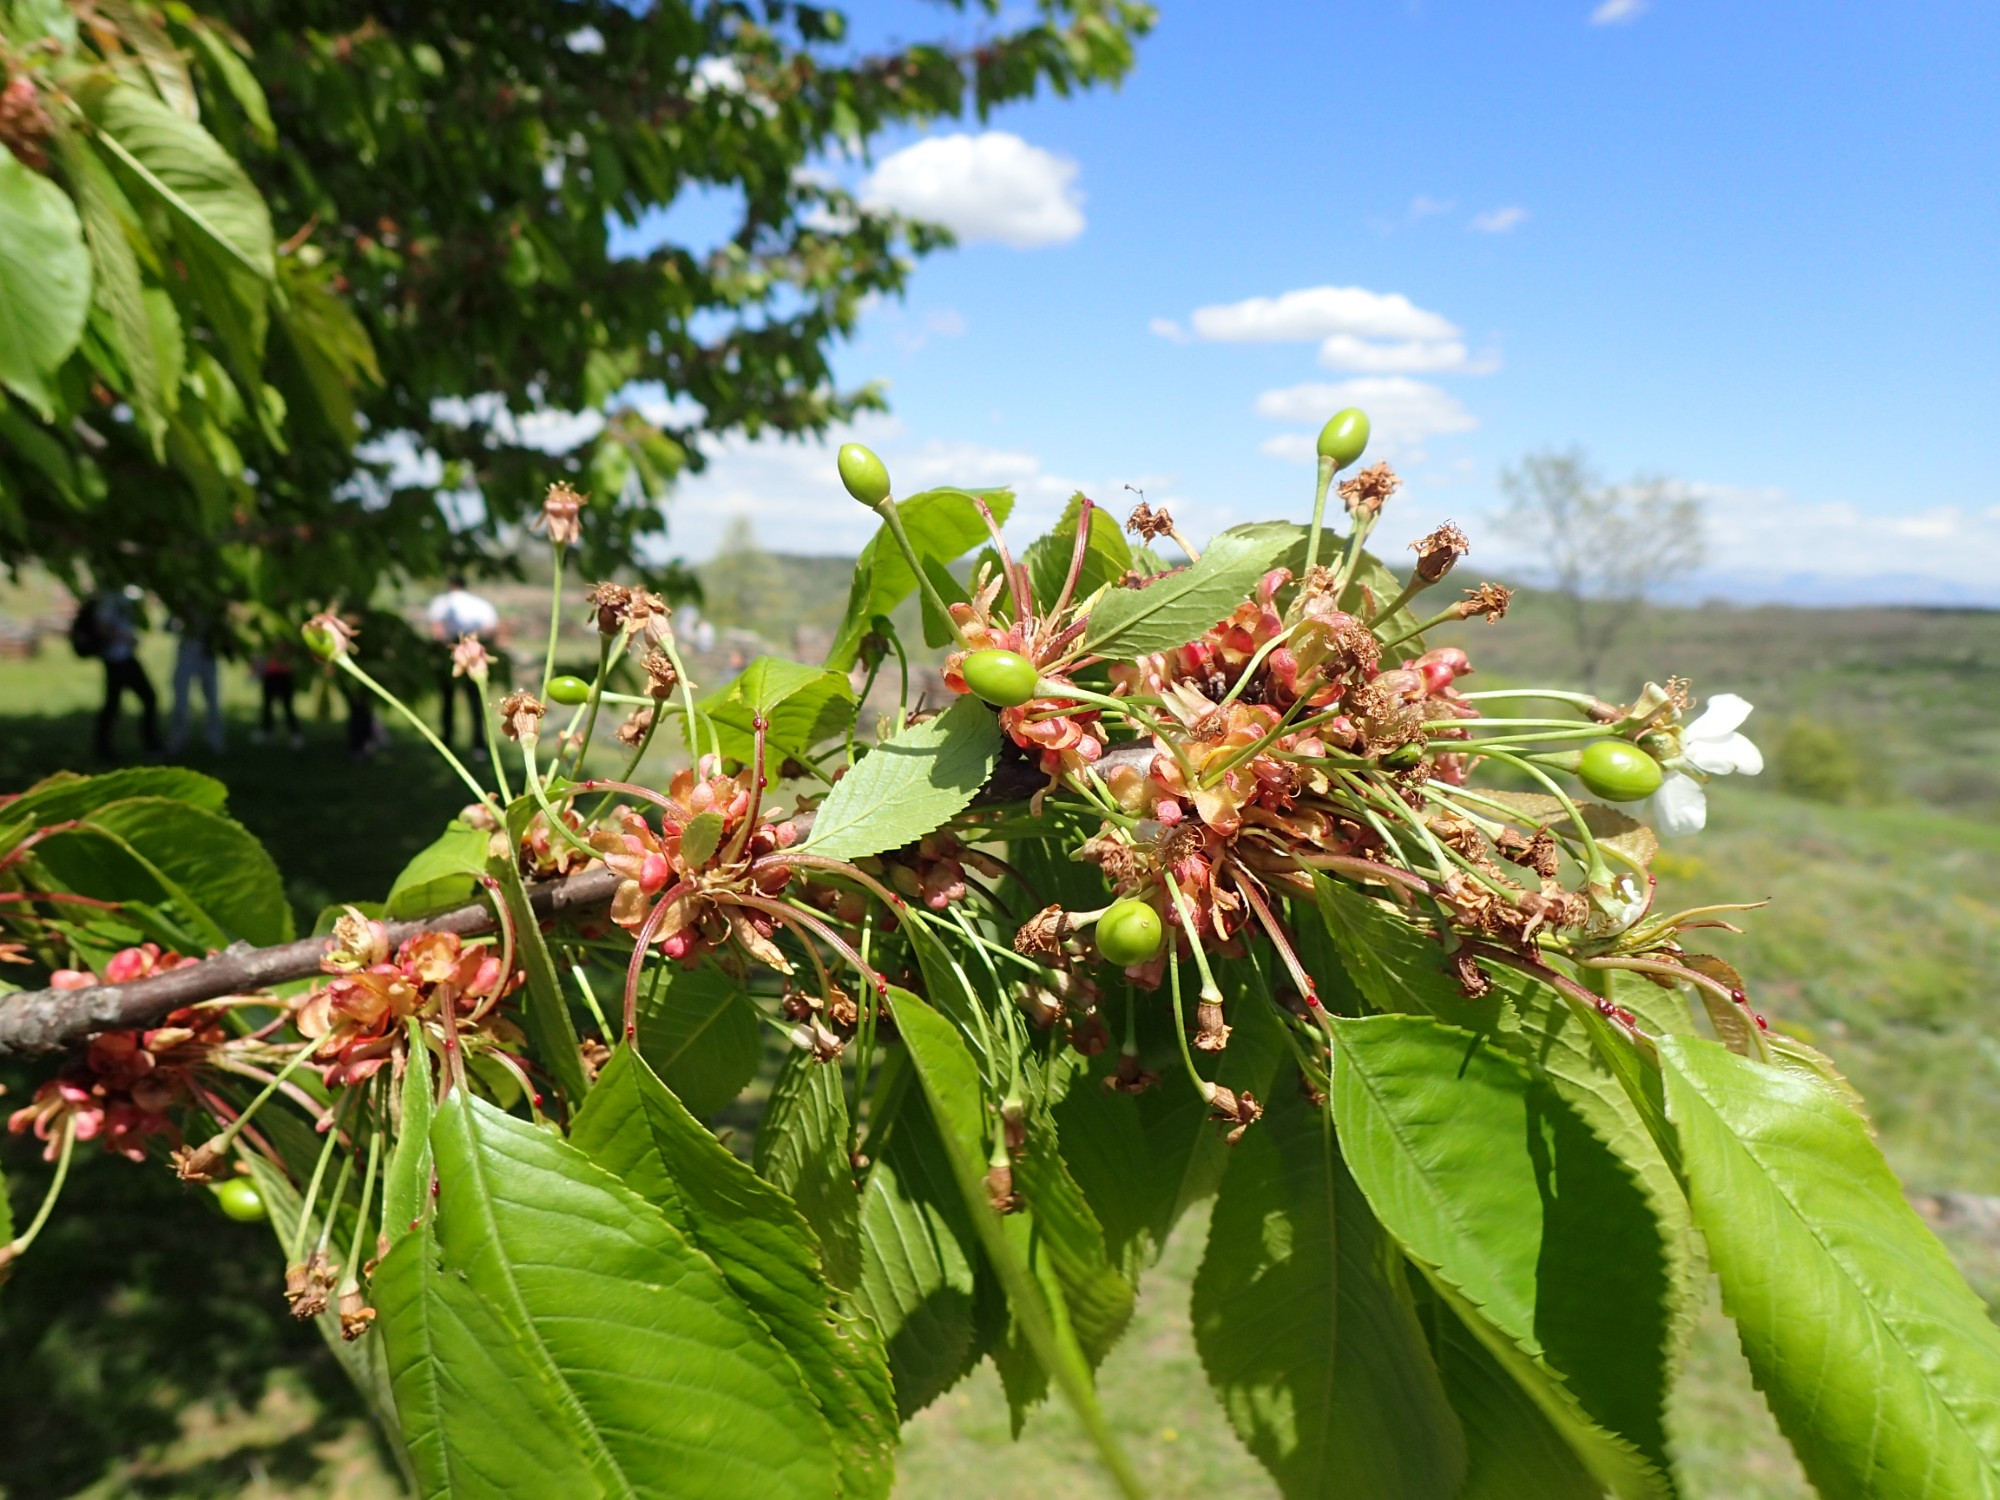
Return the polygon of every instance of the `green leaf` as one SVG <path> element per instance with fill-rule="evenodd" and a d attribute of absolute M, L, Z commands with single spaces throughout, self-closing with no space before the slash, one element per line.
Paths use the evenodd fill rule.
<path fill-rule="evenodd" d="M 1141 1065 L 1160 1080 L 1139 1096 L 1107 1091 L 1101 1082 L 1116 1062 L 1110 1050 L 1054 1107 L 1064 1158 L 1103 1227 L 1111 1257 L 1133 1279 L 1158 1256 L 1184 1213 L 1216 1192 L 1234 1153 L 1184 1070 L 1169 1008 L 1134 997 L 1140 1008 L 1137 1035 Z M 1197 1054 L 1197 1063 L 1214 1082 L 1262 1100 L 1269 1096 L 1285 1049 L 1281 1023 L 1264 997 L 1262 979 L 1250 964 L 1224 960 L 1218 982 L 1240 999 L 1228 1016 L 1234 1031 L 1227 1049 L 1219 1055 Z M 1115 1015 L 1106 1017 L 1116 1035 L 1121 1023 Z"/>
<path fill-rule="evenodd" d="M 621 1047 L 599 1077 L 571 1132 L 571 1141 L 648 1201 L 715 1262 L 733 1289 L 798 1364 L 828 1423 L 839 1459 L 842 1496 L 885 1496 L 891 1483 L 899 1420 L 880 1338 L 868 1320 L 838 1313 L 822 1268 L 817 1238 L 792 1202 L 723 1147 L 629 1048 Z"/>
<path fill-rule="evenodd" d="M 1335 1017 L 1332 1097 L 1343 1156 L 1379 1219 L 1449 1298 L 1491 1334 L 1489 1349 L 1516 1358 L 1516 1378 L 1540 1368 L 1556 1377 L 1532 1391 L 1600 1479 L 1620 1495 L 1664 1494 L 1663 1380 L 1656 1336 L 1666 1279 L 1647 1201 L 1623 1166 L 1567 1106 L 1516 1062 L 1463 1030 L 1415 1016 Z"/>
<path fill-rule="evenodd" d="M 1830 1500 L 1969 1500 L 2000 1495 L 2000 1332 L 1916 1213 L 1857 1116 L 1816 1079 L 1743 1059 L 1704 1039 L 1677 1036 L 1662 1042 L 1666 1098 L 1695 1212 L 1754 1375 L 1815 1487 Z"/>
<path fill-rule="evenodd" d="M 1480 1000 L 1469 1000 L 1443 969 L 1440 948 L 1369 897 L 1351 887 L 1319 875 L 1315 877 L 1315 900 L 1325 931 L 1339 959 L 1341 974 L 1371 1005 L 1386 1011 L 1423 1015 L 1484 1032 L 1499 1025 L 1503 1003 L 1497 995 Z"/>
<path fill-rule="evenodd" d="M 1665 1387 L 1692 1334 L 1705 1297 L 1707 1273 L 1701 1242 L 1675 1168 L 1663 1152 L 1655 1132 L 1659 1114 L 1657 1073 L 1641 1059 L 1631 1042 L 1595 1014 L 1579 1010 L 1547 986 L 1516 974 L 1495 975 L 1496 991 L 1506 997 L 1508 1009 L 1497 1034 L 1498 1043 L 1532 1069 L 1618 1158 L 1644 1195 L 1657 1232 L 1617 1249 L 1651 1264 L 1658 1258 L 1667 1279 L 1663 1301 L 1630 1304 L 1617 1314 L 1622 1337 L 1658 1353 L 1660 1387 Z M 1635 975 L 1627 976 L 1656 995 L 1664 994 Z M 1627 986 L 1619 984 L 1614 995 L 1624 999 Z M 1644 1109 L 1635 1101 L 1634 1090 L 1647 1101 Z"/>
<path fill-rule="evenodd" d="M 1212 540 L 1197 563 L 1136 590 L 1114 589 L 1101 596 L 1090 613 L 1086 641 L 1089 651 L 1122 659 L 1172 648 L 1192 640 L 1229 615 L 1250 594 L 1263 574 L 1282 564 L 1299 540 L 1299 528 L 1288 523 L 1255 523 L 1226 530 Z"/>
<path fill-rule="evenodd" d="M 227 945 L 229 937 L 192 899 L 115 834 L 88 824 L 49 835 L 33 847 L 26 860 L 38 887 L 117 902 L 117 910 L 109 913 L 72 906 L 58 923 L 89 966 L 98 966 L 121 947 L 150 939 L 179 954 L 198 954 Z"/>
<path fill-rule="evenodd" d="M 1462 1427 L 1467 1459 L 1466 1481 L 1455 1500 L 1519 1500 L 1526 1495 L 1541 1500 L 1602 1500 L 1604 1490 L 1521 1385 L 1481 1342 L 1449 1301 L 1419 1282 L 1419 1318 L 1430 1337 L 1432 1351 L 1448 1397 Z"/>
<path fill-rule="evenodd" d="M 27 167 L 9 151 L 0 150 L 0 383 L 23 399 L 47 422 L 55 419 L 53 377 L 80 340 L 91 300 L 91 262 L 76 209 L 56 183 Z"/>
<path fill-rule="evenodd" d="M 479 889 L 479 877 L 486 869 L 489 835 L 454 817 L 437 840 L 418 852 L 396 877 L 385 900 L 385 915 L 392 921 L 433 914 L 471 901 Z"/>
<path fill-rule="evenodd" d="M 162 458 L 167 413 L 177 404 L 179 374 L 184 362 L 179 321 L 169 296 L 155 288 L 149 299 L 126 223 L 134 214 L 109 170 L 72 130 L 62 128 L 52 141 L 73 191 L 92 262 L 95 300 L 104 315 L 97 327 L 114 348 L 126 376 L 122 386 L 158 458 Z"/>
<path fill-rule="evenodd" d="M 1052 610 L 1062 591 L 1072 559 L 1084 496 L 1080 492 L 1070 498 L 1053 530 L 1030 544 L 1021 560 L 1029 575 L 1031 589 L 1041 611 Z M 1132 550 L 1119 524 L 1105 508 L 1094 505 L 1079 577 L 1071 596 L 1071 604 L 1086 600 L 1107 584 L 1116 584 L 1132 566 Z"/>
<path fill-rule="evenodd" d="M 517 960 L 525 969 L 528 994 L 523 1009 L 524 1027 L 536 1058 L 548 1069 L 567 1095 L 572 1110 L 580 1105 L 589 1090 L 589 1080 L 583 1068 L 579 1040 L 555 965 L 539 923 L 533 911 L 510 845 L 506 851 L 488 858 L 487 873 L 497 884 L 514 933 Z"/>
<path fill-rule="evenodd" d="M 688 821 L 682 830 L 681 855 L 689 867 L 697 867 L 706 863 L 720 845 L 725 827 L 721 814 L 712 810 L 697 815 Z"/>
<path fill-rule="evenodd" d="M 874 1322 L 887 1349 L 899 1416 L 905 1422 L 957 1383 L 978 1361 L 974 1304 L 980 1250 L 926 1102 L 911 1089 L 904 1095 L 883 1140 L 874 1141 L 875 1160 L 862 1195 L 859 1224 L 860 1272 L 854 1295 L 855 1306 Z"/>
<path fill-rule="evenodd" d="M 989 777 L 998 756 L 1001 736 L 994 713 L 970 695 L 960 698 L 943 713 L 877 745 L 837 782 L 818 811 L 805 847 L 823 856 L 849 860 L 902 847 L 934 831 L 968 806 Z"/>
<path fill-rule="evenodd" d="M 434 1162 L 429 1130 L 435 1111 L 431 1059 L 420 1022 L 413 1017 L 408 1023 L 408 1059 L 402 1080 L 395 1142 L 385 1167 L 383 1224 L 392 1243 L 401 1239 L 425 1217 L 431 1207 L 430 1188 Z"/>
<path fill-rule="evenodd" d="M 1013 1184 L 1034 1219 L 1034 1256 L 1046 1258 L 1052 1282 L 1061 1295 L 1079 1347 L 1092 1367 L 1099 1365 L 1128 1326 L 1134 1306 L 1134 1289 L 1110 1258 L 1103 1229 L 1060 1154 L 1056 1132 L 1049 1121 L 1039 1120 L 1030 1123 L 1025 1146 L 1013 1163 Z"/>
<path fill-rule="evenodd" d="M 440 1186 L 434 1229 L 410 1234 L 389 1252 L 372 1285 L 405 1431 L 427 1495 L 596 1495 L 833 1497 L 836 1468 L 829 1432 L 798 1369 L 704 1253 L 654 1207 L 572 1145 L 460 1092 L 441 1105 L 431 1130 Z"/>
<path fill-rule="evenodd" d="M 201 125 L 180 115 L 140 89 L 120 82 L 94 91 L 85 101 L 101 142 L 147 191 L 173 213 L 177 227 L 268 283 L 275 278 L 274 238 L 267 207 L 241 167 Z"/>
<path fill-rule="evenodd" d="M 698 1117 L 710 1118 L 731 1103 L 755 1073 L 761 1054 L 761 1029 L 756 1009 L 741 983 L 711 965 L 665 974 L 658 990 L 642 992 L 639 1008 L 639 1046 L 648 1064 Z"/>
<path fill-rule="evenodd" d="M 293 917 L 280 874 L 273 860 L 254 836 L 231 819 L 191 804 L 162 797 L 134 797 L 99 807 L 89 814 L 89 825 L 114 834 L 195 903 L 227 938 L 266 946 L 287 941 L 293 936 Z"/>
<path fill-rule="evenodd" d="M 999 524 L 1012 512 L 1013 496 L 1008 490 L 969 491 L 939 487 L 896 502 L 907 537 L 919 559 L 950 563 L 989 535 L 974 503 L 975 495 L 984 499 Z M 827 667 L 843 672 L 852 667 L 858 656 L 860 642 L 876 615 L 888 615 L 917 588 L 917 580 L 886 525 L 879 528 L 859 557 L 842 624 L 825 663 Z"/>
<path fill-rule="evenodd" d="M 218 780 L 181 767 L 149 766 L 125 768 L 92 776 L 64 772 L 49 776 L 0 809 L 0 841 L 7 841 L 30 828 L 81 818 L 97 807 L 134 797 L 166 797 L 218 814 L 226 808 L 227 788 Z"/>
<path fill-rule="evenodd" d="M 182 29 L 193 41 L 208 71 L 218 78 L 248 122 L 258 142 L 268 147 L 275 143 L 275 131 L 264 92 L 246 63 L 213 26 L 190 14 L 184 18 Z"/>
<path fill-rule="evenodd" d="M 953 604 L 967 602 L 969 597 L 966 589 L 945 563 L 935 558 L 922 558 L 924 573 L 947 608 Z M 951 622 L 947 615 L 934 608 L 929 593 L 919 594 L 923 636 L 925 645 L 934 649 L 946 647 L 954 642 Z"/>
<path fill-rule="evenodd" d="M 837 1289 L 853 1290 L 860 1276 L 859 1226 L 860 1204 L 849 1153 L 848 1113 L 840 1069 L 795 1048 L 778 1078 L 755 1140 L 755 1169 L 792 1199 L 818 1236 L 828 1278 Z"/>
<path fill-rule="evenodd" d="M 887 996 L 896 1028 L 908 1051 L 922 1093 L 931 1108 L 946 1157 L 976 1232 L 1006 1294 L 1008 1309 L 1042 1368 L 1051 1375 L 1122 1488 L 1130 1495 L 1143 1493 L 1097 1402 L 1088 1365 L 1071 1330 L 1022 1253 L 1019 1244 L 1033 1229 L 1027 1214 L 1014 1216 L 1018 1228 L 1005 1227 L 987 1199 L 984 1183 L 986 1164 L 984 1113 L 977 1066 L 953 1025 L 912 993 L 892 986 Z"/>
<path fill-rule="evenodd" d="M 1466 1472 L 1465 1442 L 1415 1315 L 1401 1260 L 1333 1148 L 1330 1121 L 1294 1090 L 1286 1090 L 1234 1149 L 1211 1219 L 1207 1251 L 1193 1287 L 1192 1313 L 1197 1350 L 1236 1431 L 1289 1498 L 1363 1494 L 1377 1500 L 1455 1495 Z"/>
<path fill-rule="evenodd" d="M 782 758 L 799 756 L 821 741 L 844 732 L 855 710 L 855 693 L 844 672 L 812 667 L 774 657 L 758 657 L 723 689 L 696 703 L 696 724 L 683 730 L 690 746 L 706 746 L 711 727 L 718 736 L 723 754 L 749 764 L 754 750 L 754 719 L 761 714 L 768 722 L 766 737 L 767 760 L 773 781 Z"/>

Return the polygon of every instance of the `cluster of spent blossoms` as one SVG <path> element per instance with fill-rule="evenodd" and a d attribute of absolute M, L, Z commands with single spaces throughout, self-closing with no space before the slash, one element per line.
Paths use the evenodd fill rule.
<path fill-rule="evenodd" d="M 10 1114 L 7 1127 L 12 1134 L 31 1132 L 44 1143 L 44 1158 L 55 1160 L 67 1134 L 138 1162 L 146 1159 L 153 1144 L 180 1145 L 179 1112 L 200 1100 L 197 1075 L 229 1038 L 216 1012 L 189 1008 L 170 1013 L 157 1028 L 101 1032 L 53 1078 L 39 1085 L 30 1103 Z M 107 976 L 123 953 L 107 965 Z"/>
<path fill-rule="evenodd" d="M 487 1054 L 529 1083 L 513 1053 L 522 1040 L 519 1029 L 496 1007 L 523 979 L 492 946 L 467 944 L 452 932 L 419 932 L 390 951 L 385 925 L 350 909 L 335 925 L 332 944 L 320 964 L 329 977 L 295 1003 L 292 1024 L 311 1045 L 309 1057 L 321 1066 L 323 1080 L 330 1089 L 362 1085 L 384 1067 L 399 1063 L 409 1045 L 409 1022 L 414 1020 L 442 1054 L 448 1045 Z"/>
<path fill-rule="evenodd" d="M 732 942 L 756 962 L 784 971 L 788 966 L 772 940 L 776 925 L 788 919 L 777 901 L 792 880 L 793 869 L 780 857 L 797 839 L 792 821 L 762 816 L 759 768 L 723 775 L 716 756 L 703 756 L 696 766 L 675 773 L 665 794 L 644 794 L 658 810 L 658 830 L 637 807 L 617 808 L 613 826 L 590 832 L 588 841 L 604 864 L 621 878 L 610 908 L 613 922 L 633 934 L 641 947 L 655 944 L 666 957 L 690 964 Z"/>

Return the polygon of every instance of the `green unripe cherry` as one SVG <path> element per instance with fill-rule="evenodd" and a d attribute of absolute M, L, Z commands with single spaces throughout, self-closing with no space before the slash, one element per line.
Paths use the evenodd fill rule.
<path fill-rule="evenodd" d="M 848 443 L 841 446 L 837 455 L 837 467 L 843 484 L 852 497 L 870 507 L 877 506 L 889 496 L 891 488 L 889 475 L 883 463 L 873 451 L 861 444 Z"/>
<path fill-rule="evenodd" d="M 1161 917 L 1150 905 L 1136 899 L 1126 898 L 1116 902 L 1098 919 L 1095 929 L 1095 941 L 1099 953 L 1107 962 L 1122 967 L 1148 962 L 1160 952 L 1164 933 Z"/>
<path fill-rule="evenodd" d="M 1039 675 L 1033 663 L 1018 653 L 1003 649 L 986 649 L 971 653 L 963 660 L 960 670 L 970 690 L 983 700 L 997 707 L 1012 707 L 1022 705 L 1034 697 Z"/>
<path fill-rule="evenodd" d="M 1592 794 L 1606 802 L 1629 802 L 1643 799 L 1659 789 L 1663 780 L 1663 771 L 1658 761 L 1633 744 L 1619 739 L 1604 739 L 1592 743 L 1581 752 L 1577 770 L 1578 777 Z"/>
<path fill-rule="evenodd" d="M 1346 408 L 1334 414 L 1323 427 L 1316 442 L 1319 457 L 1331 459 L 1337 470 L 1351 465 L 1365 451 L 1370 435 L 1370 423 L 1366 414 L 1357 408 Z"/>
<path fill-rule="evenodd" d="M 549 680 L 547 691 L 547 696 L 556 703 L 568 706 L 580 705 L 588 701 L 592 684 L 577 676 L 571 675 L 559 675 Z"/>
<path fill-rule="evenodd" d="M 268 1215 L 266 1205 L 255 1184 L 246 1177 L 232 1177 L 211 1186 L 219 1206 L 226 1216 L 235 1221 L 247 1223 L 263 1221 Z"/>

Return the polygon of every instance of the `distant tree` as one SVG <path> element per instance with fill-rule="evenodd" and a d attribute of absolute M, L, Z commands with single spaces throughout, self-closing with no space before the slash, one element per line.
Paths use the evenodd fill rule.
<path fill-rule="evenodd" d="M 883 401 L 877 387 L 837 388 L 828 359 L 868 298 L 901 292 L 917 258 L 951 242 L 945 231 L 863 206 L 816 167 L 865 153 L 884 132 L 1123 78 L 1153 11 L 1129 0 L 1044 0 L 1025 18 L 986 0 L 947 1 L 986 20 L 874 53 L 847 44 L 844 15 L 815 5 L 727 0 L 510 0 L 386 7 L 371 0 L 0 0 L 0 561 L 226 599 L 364 597 L 375 579 L 462 566 L 534 510 L 546 482 L 565 478 L 591 494 L 583 567 L 636 565 L 641 537 L 665 530 L 659 503 L 711 434 L 811 433 Z M 702 190 L 736 203 L 735 231 L 711 251 L 679 243 L 661 212 Z M 613 231 L 644 224 L 652 249 L 614 256 Z M 423 456 L 392 484 L 390 456 Z M 569 423 L 526 422 L 545 411 L 581 414 Z"/>
<path fill-rule="evenodd" d="M 1803 717 L 1796 717 L 1788 722 L 1778 743 L 1775 759 L 1779 785 L 1788 794 L 1833 805 L 1853 801 L 1863 788 L 1863 767 L 1847 737 L 1834 727 Z"/>
<path fill-rule="evenodd" d="M 765 628 L 782 603 L 777 597 L 785 582 L 781 565 L 760 545 L 752 522 L 745 516 L 731 518 L 716 557 L 699 570 L 706 616 L 716 625 L 769 633 Z"/>
<path fill-rule="evenodd" d="M 1538 547 L 1552 585 L 1563 598 L 1569 631 L 1586 682 L 1594 692 L 1605 657 L 1646 598 L 1693 571 L 1706 553 L 1703 505 L 1680 480 L 1645 475 L 1623 484 L 1607 484 L 1595 473 L 1582 449 L 1532 452 L 1502 473 L 1502 485 L 1510 501 L 1505 517 L 1524 543 Z"/>

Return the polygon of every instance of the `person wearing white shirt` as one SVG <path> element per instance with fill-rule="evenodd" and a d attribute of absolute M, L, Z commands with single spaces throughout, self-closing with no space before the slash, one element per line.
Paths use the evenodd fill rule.
<path fill-rule="evenodd" d="M 449 645 L 469 635 L 490 643 L 498 633 L 499 615 L 492 602 L 466 589 L 464 576 L 454 574 L 448 580 L 448 590 L 431 600 L 426 613 L 434 639 Z M 468 731 L 469 745 L 476 759 L 484 753 L 482 722 L 487 708 L 480 687 L 468 677 L 453 678 L 448 660 L 445 667 L 441 721 L 441 738 L 448 747 L 453 737 L 457 696 L 462 687 L 470 716 Z"/>

